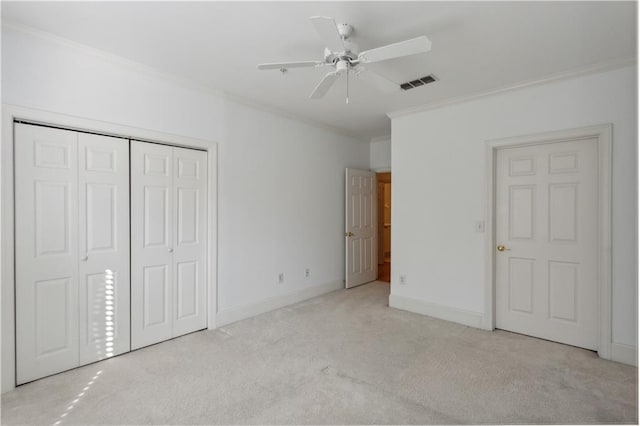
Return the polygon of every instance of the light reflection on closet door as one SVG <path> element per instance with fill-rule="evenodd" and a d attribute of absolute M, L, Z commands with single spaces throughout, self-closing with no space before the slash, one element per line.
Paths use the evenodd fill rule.
<path fill-rule="evenodd" d="M 79 274 L 80 290 L 80 364 L 85 364 L 126 352 L 130 350 L 129 291 L 129 145 L 127 140 L 105 136 L 80 133 L 78 142 L 79 184 L 79 249 L 80 253 Z"/>

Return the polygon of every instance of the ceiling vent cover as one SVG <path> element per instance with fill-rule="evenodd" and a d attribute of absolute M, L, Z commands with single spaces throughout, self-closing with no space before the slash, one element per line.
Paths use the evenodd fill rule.
<path fill-rule="evenodd" d="M 422 77 L 420 78 L 409 82 L 403 83 L 400 85 L 403 90 L 408 90 L 427 84 L 435 82 L 437 80 L 434 75 L 427 75 L 429 76 Z"/>

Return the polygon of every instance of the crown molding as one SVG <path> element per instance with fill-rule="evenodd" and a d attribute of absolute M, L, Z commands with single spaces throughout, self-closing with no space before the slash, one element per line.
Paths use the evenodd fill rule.
<path fill-rule="evenodd" d="M 28 26 L 3 19 L 1 23 L 3 28 L 7 28 L 30 36 L 74 50 L 83 54 L 93 56 L 114 64 L 131 70 L 147 77 L 160 79 L 187 89 L 198 91 L 223 100 L 228 100 L 308 125 L 360 141 L 364 141 L 368 139 L 365 135 L 356 133 L 293 113 L 268 104 L 243 97 L 199 82 L 195 80 L 182 77 L 162 71 L 156 68 L 80 43 Z"/>
<path fill-rule="evenodd" d="M 628 57 L 609 61 L 558 73 L 553 74 L 543 78 L 529 80 L 467 95 L 442 99 L 427 103 L 422 105 L 389 112 L 387 116 L 391 119 L 462 103 L 467 102 L 508 92 L 568 79 L 580 77 L 588 75 L 601 73 L 635 65 L 637 64 L 637 57 Z"/>
<path fill-rule="evenodd" d="M 386 134 L 384 135 L 380 135 L 370 138 L 370 143 L 374 143 L 384 141 L 389 141 L 391 140 L 391 136 L 390 134 Z"/>

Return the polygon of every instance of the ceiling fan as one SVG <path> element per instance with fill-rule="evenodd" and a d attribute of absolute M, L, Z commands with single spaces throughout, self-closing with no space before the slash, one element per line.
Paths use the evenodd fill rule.
<path fill-rule="evenodd" d="M 363 64 L 372 63 L 427 52 L 431 49 L 431 42 L 425 35 L 415 38 L 360 52 L 357 46 L 350 38 L 354 28 L 348 24 L 336 24 L 333 18 L 321 16 L 314 16 L 310 19 L 317 33 L 325 44 L 324 57 L 323 61 L 305 61 L 259 64 L 257 69 L 264 70 L 277 69 L 284 73 L 290 68 L 317 67 L 333 67 L 333 71 L 328 72 L 311 93 L 310 98 L 315 99 L 322 98 L 341 75 L 346 74 L 347 80 L 347 94 L 346 101 L 348 104 L 348 79 L 350 73 L 368 82 L 381 91 L 387 93 L 391 93 L 401 90 L 400 85 L 366 68 Z"/>

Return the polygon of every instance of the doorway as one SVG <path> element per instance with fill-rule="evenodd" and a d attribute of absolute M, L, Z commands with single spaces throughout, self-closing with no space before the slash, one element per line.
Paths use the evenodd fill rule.
<path fill-rule="evenodd" d="M 489 213 L 489 231 L 486 240 L 491 266 L 488 270 L 485 328 L 499 328 L 598 351 L 599 355 L 608 360 L 611 356 L 611 273 L 610 232 L 611 124 L 491 141 L 487 142 Z"/>
<path fill-rule="evenodd" d="M 376 174 L 377 188 L 378 248 L 378 281 L 390 282 L 391 268 L 391 176 L 391 172 L 385 172 Z"/>

